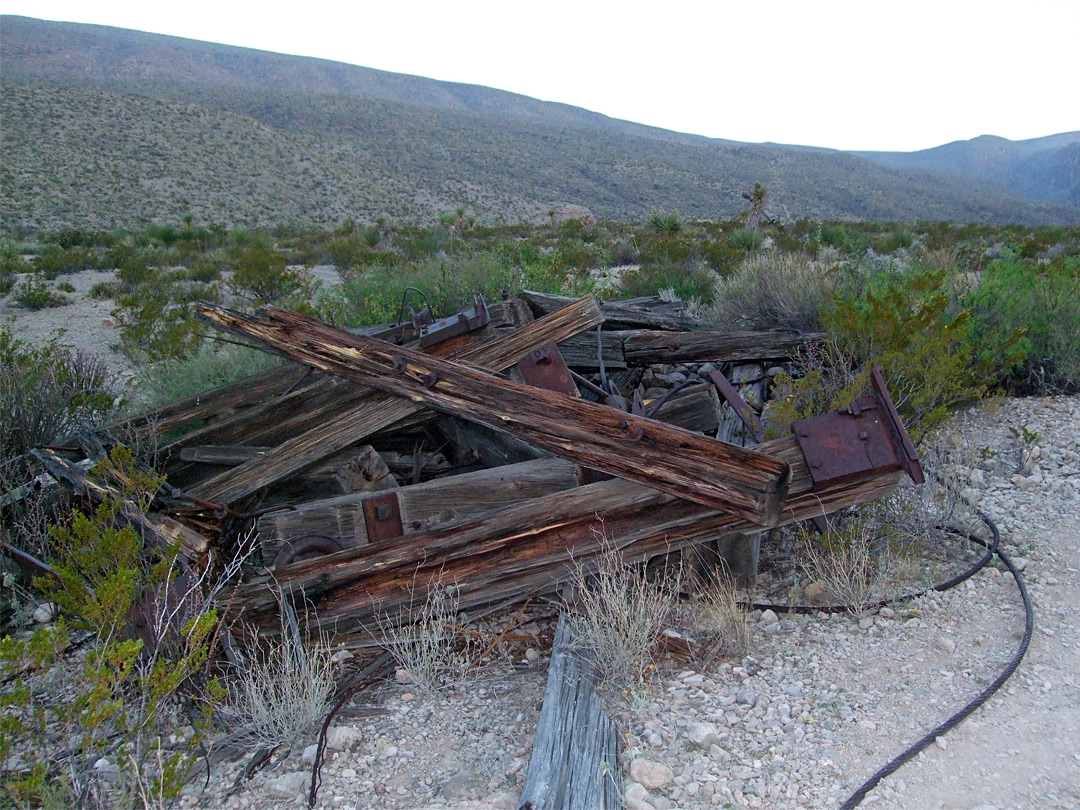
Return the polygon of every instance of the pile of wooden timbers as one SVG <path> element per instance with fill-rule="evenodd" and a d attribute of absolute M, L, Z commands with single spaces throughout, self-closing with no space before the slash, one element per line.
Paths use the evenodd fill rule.
<path fill-rule="evenodd" d="M 249 626 L 277 627 L 279 594 L 289 594 L 318 630 L 355 646 L 369 645 L 376 619 L 422 601 L 431 589 L 453 583 L 461 610 L 508 605 L 557 589 L 571 567 L 614 545 L 629 560 L 644 560 L 692 545 L 717 549 L 737 574 L 754 576 L 754 537 L 769 527 L 823 515 L 891 492 L 904 470 L 919 477 L 917 458 L 883 386 L 842 412 L 795 423 L 789 435 L 765 441 L 758 417 L 773 377 L 794 354 L 821 336 L 794 332 L 721 332 L 700 330 L 679 304 L 653 298 L 611 302 L 528 293 L 489 305 L 477 296 L 474 307 L 436 322 L 425 309 L 407 324 L 347 331 L 271 306 L 251 316 L 206 303 L 197 306 L 202 320 L 288 359 L 288 363 L 112 426 L 105 434 L 84 434 L 69 447 L 33 451 L 52 475 L 99 499 L 111 485 L 88 474 L 88 463 L 104 453 L 110 436 L 181 436 L 157 445 L 158 467 L 169 481 L 147 514 L 130 513 L 145 533 L 163 543 L 179 540 L 187 558 L 214 553 L 238 537 L 255 537 L 258 567 L 231 595 L 228 611 Z"/>
<path fill-rule="evenodd" d="M 892 492 L 905 472 L 921 483 L 917 457 L 877 372 L 872 393 L 839 412 L 795 422 L 787 434 L 767 440 L 759 417 L 775 374 L 821 336 L 794 331 L 724 332 L 703 330 L 678 304 L 652 298 L 603 303 L 529 292 L 491 304 L 478 297 L 471 308 L 438 321 L 425 309 L 408 323 L 344 331 L 290 311 L 265 306 L 253 316 L 209 304 L 196 305 L 201 320 L 287 360 L 281 366 L 33 453 L 49 474 L 92 500 L 123 497 L 123 484 L 98 474 L 93 465 L 121 435 L 129 445 L 153 440 L 156 469 L 168 480 L 148 510 L 126 503 L 119 512 L 153 543 L 179 543 L 183 560 L 202 563 L 253 545 L 245 575 L 221 607 L 231 625 L 272 634 L 280 629 L 281 600 L 289 600 L 314 631 L 353 651 L 375 650 L 391 616 L 402 621 L 437 588 L 453 587 L 458 609 L 476 616 L 555 592 L 578 569 L 614 547 L 628 563 L 703 548 L 744 580 L 755 576 L 758 537 L 771 527 L 827 514 Z M 586 777 L 601 806 L 618 806 L 619 792 L 593 774 L 588 756 L 574 776 L 577 747 L 609 760 L 613 733 L 561 736 L 557 729 L 598 728 L 590 677 L 558 649 L 551 666 L 563 674 L 550 685 L 537 745 L 548 753 L 533 760 L 524 801 L 528 807 L 561 806 L 540 798 L 568 794 L 564 785 Z"/>

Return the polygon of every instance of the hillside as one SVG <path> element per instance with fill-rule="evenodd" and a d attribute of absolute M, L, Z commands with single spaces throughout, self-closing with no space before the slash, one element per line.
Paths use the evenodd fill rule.
<path fill-rule="evenodd" d="M 909 153 L 881 152 L 854 152 L 885 167 L 901 169 L 920 169 L 957 173 L 1002 185 L 1025 197 L 1065 205 L 1080 206 L 1080 131 L 1020 141 L 1012 141 L 996 136 L 986 135 L 965 141 L 958 141 L 933 148 Z"/>
<path fill-rule="evenodd" d="M 769 188 L 774 212 L 785 217 L 1047 223 L 1080 223 L 1080 207 L 1032 202 L 991 182 L 918 170 L 888 168 L 849 153 L 738 144 L 673 133 L 496 90 L 388 73 L 321 60 L 287 56 L 116 29 L 3 17 L 0 100 L 3 131 L 0 203 L 4 230 L 136 226 L 189 213 L 200 221 L 245 224 L 281 222 L 333 225 L 350 215 L 363 222 L 383 213 L 403 222 L 428 223 L 440 212 L 465 204 L 484 222 L 539 220 L 551 209 L 576 203 L 605 218 L 642 218 L 654 205 L 696 217 L 730 216 L 745 206 L 739 194 L 759 180 Z M 1044 169 L 1050 183 L 1058 176 L 1052 164 Z"/>

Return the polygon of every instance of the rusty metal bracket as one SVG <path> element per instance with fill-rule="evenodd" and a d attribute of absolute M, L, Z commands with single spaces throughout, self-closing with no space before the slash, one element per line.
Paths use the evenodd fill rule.
<path fill-rule="evenodd" d="M 479 329 L 486 325 L 490 322 L 490 315 L 481 295 L 476 295 L 474 301 L 474 307 L 440 320 L 424 324 L 418 326 L 420 337 L 420 346 L 425 349 L 459 335 Z"/>
<path fill-rule="evenodd" d="M 756 441 L 762 442 L 764 434 L 764 429 L 760 421 L 749 405 L 743 399 L 737 390 L 721 371 L 717 369 L 706 374 L 724 400 L 728 403 L 741 420 Z"/>
<path fill-rule="evenodd" d="M 874 381 L 875 395 L 859 398 L 847 408 L 824 415 L 794 422 L 792 428 L 810 471 L 814 489 L 830 484 L 861 480 L 881 472 L 902 469 L 917 483 L 922 483 L 924 479 L 917 455 L 878 373 Z"/>
<path fill-rule="evenodd" d="M 579 396 L 580 392 L 555 342 L 547 341 L 534 349 L 517 363 L 517 367 L 526 383 L 536 387 L 559 392 L 572 396 Z"/>
<path fill-rule="evenodd" d="M 391 490 L 362 499 L 361 503 L 367 532 L 368 543 L 375 543 L 395 539 L 404 535 L 399 499 L 396 491 Z"/>

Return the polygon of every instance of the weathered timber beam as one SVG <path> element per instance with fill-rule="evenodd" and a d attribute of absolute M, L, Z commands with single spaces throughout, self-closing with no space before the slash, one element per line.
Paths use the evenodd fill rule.
<path fill-rule="evenodd" d="M 720 422 L 720 405 L 719 400 L 712 386 L 703 383 L 690 385 L 670 397 L 659 409 L 652 418 L 699 433 L 714 433 Z M 653 404 L 647 401 L 646 408 L 650 408 Z"/>
<path fill-rule="evenodd" d="M 580 371 L 594 371 L 599 369 L 597 338 L 595 331 L 578 335 L 562 343 L 559 348 L 564 360 L 568 366 Z M 603 331 L 601 337 L 602 354 L 605 370 L 620 370 L 628 367 L 623 352 L 622 339 L 617 332 Z"/>
<path fill-rule="evenodd" d="M 785 497 L 790 471 L 786 462 L 653 420 L 627 415 L 608 407 L 558 393 L 496 378 L 474 367 L 344 333 L 292 312 L 270 308 L 258 319 L 206 303 L 197 307 L 202 318 L 243 332 L 307 364 L 344 376 L 391 394 L 504 431 L 578 463 L 715 508 L 722 508 L 761 526 L 775 526 Z"/>
<path fill-rule="evenodd" d="M 607 326 L 612 329 L 650 329 L 684 331 L 693 330 L 698 323 L 685 313 L 685 305 L 681 302 L 667 302 L 656 296 L 602 302 L 600 306 Z M 574 298 L 531 291 L 524 291 L 521 296 L 538 316 L 549 314 L 571 303 Z"/>
<path fill-rule="evenodd" d="M 332 422 L 321 425 L 284 442 L 260 458 L 234 468 L 196 487 L 192 494 L 209 501 L 233 502 L 299 471 L 325 457 L 425 411 L 422 404 L 371 391 L 351 409 Z M 603 319 L 593 298 L 585 297 L 549 316 L 537 320 L 487 343 L 465 347 L 456 355 L 463 360 L 495 372 L 508 369 L 536 346 L 548 340 L 561 341 L 599 325 Z M 444 350 L 444 346 L 435 346 L 434 351 Z M 329 326 L 331 333 L 340 334 Z"/>
<path fill-rule="evenodd" d="M 306 599 L 320 628 L 352 633 L 359 624 L 370 627 L 377 615 L 390 615 L 413 599 L 422 601 L 432 587 L 454 583 L 462 610 L 551 590 L 564 579 L 575 562 L 584 562 L 614 545 L 629 559 L 643 559 L 738 531 L 752 531 L 756 526 L 733 515 L 686 502 L 627 481 L 611 480 L 513 505 L 483 517 L 397 541 L 361 547 L 275 569 L 273 579 L 260 578 L 241 585 L 230 608 L 271 629 L 277 619 L 259 620 L 260 615 L 271 616 L 277 607 L 272 588 L 280 586 Z M 808 470 L 803 469 L 799 493 L 788 498 L 781 520 L 785 523 L 809 518 L 892 493 L 902 472 L 888 471 L 855 483 L 837 484 L 810 491 Z M 784 439 L 783 454 L 799 454 L 795 440 Z"/>
<path fill-rule="evenodd" d="M 641 366 L 653 364 L 708 361 L 740 361 L 790 357 L 799 349 L 811 342 L 822 340 L 824 336 L 818 333 L 801 334 L 786 332 L 679 332 L 647 331 L 647 332 L 622 332 L 625 361 L 628 365 Z"/>
<path fill-rule="evenodd" d="M 581 652 L 572 650 L 572 633 L 564 613 L 559 619 L 550 658 L 545 693 L 518 810 L 615 810 L 623 806 L 622 787 L 617 762 L 617 737 L 615 724 L 605 712 L 595 688 L 596 681 L 595 666 L 581 659 Z"/>
<path fill-rule="evenodd" d="M 145 438 L 153 432 L 162 433 L 201 420 L 229 413 L 232 409 L 258 402 L 268 397 L 274 397 L 296 384 L 309 370 L 301 365 L 290 363 L 258 373 L 209 391 L 194 395 L 162 406 L 142 414 L 110 424 L 104 430 L 113 435 L 121 436 L 134 435 L 139 438 Z"/>
<path fill-rule="evenodd" d="M 507 505 L 571 489 L 579 485 L 581 472 L 577 465 L 560 459 L 544 459 L 473 472 L 400 488 L 396 490 L 405 537 L 494 511 Z M 256 524 L 263 546 L 264 558 L 271 558 L 285 541 L 305 535 L 316 534 L 338 539 L 346 549 L 367 544 L 368 539 L 363 504 L 370 494 L 352 494 L 298 504 L 294 510 L 268 513 L 260 517 Z"/>

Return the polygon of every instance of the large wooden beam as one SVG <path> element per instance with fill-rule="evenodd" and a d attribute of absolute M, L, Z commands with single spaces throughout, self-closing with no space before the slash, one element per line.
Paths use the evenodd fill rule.
<path fill-rule="evenodd" d="M 628 560 L 644 559 L 739 531 L 752 531 L 756 526 L 742 518 L 679 499 L 631 482 L 615 479 L 513 505 L 482 517 L 396 541 L 366 546 L 277 568 L 272 578 L 257 578 L 238 587 L 231 609 L 270 629 L 276 624 L 274 588 L 281 587 L 304 599 L 312 609 L 312 620 L 323 630 L 352 634 L 364 627 L 373 627 L 376 616 L 395 615 L 398 608 L 424 601 L 431 588 L 454 584 L 461 610 L 525 597 L 534 592 L 551 592 L 565 579 L 574 562 L 586 562 L 609 547 L 619 548 Z M 784 506 L 781 523 L 805 519 L 886 495 L 894 490 L 902 472 L 882 472 L 859 482 L 832 484 L 812 490 L 811 476 L 793 437 L 768 443 L 770 451 L 793 462 L 793 492 Z"/>
<path fill-rule="evenodd" d="M 295 313 L 269 307 L 259 319 L 209 304 L 200 304 L 197 311 L 208 321 L 244 333 L 304 363 L 349 378 L 392 395 L 504 431 L 565 458 L 717 509 L 721 508 L 760 526 L 775 526 L 786 494 L 790 471 L 786 462 L 653 420 L 627 415 L 603 405 L 494 377 L 477 368 L 345 333 Z"/>
<path fill-rule="evenodd" d="M 688 332 L 646 331 L 622 333 L 625 360 L 628 365 L 641 366 L 655 364 L 710 361 L 749 361 L 789 357 L 812 341 L 821 340 L 824 336 L 816 333 L 810 334 L 787 332 L 718 332 L 702 331 Z"/>
<path fill-rule="evenodd" d="M 558 459 L 545 459 L 478 471 L 395 489 L 405 537 L 494 511 L 507 505 L 571 489 L 580 485 L 581 471 L 574 463 Z M 369 543 L 363 505 L 371 494 L 350 494 L 300 504 L 293 510 L 268 513 L 259 518 L 256 525 L 263 547 L 264 559 L 271 559 L 285 541 L 305 535 L 318 534 L 338 539 L 346 549 Z"/>
<path fill-rule="evenodd" d="M 192 494 L 207 501 L 232 503 L 268 485 L 295 473 L 331 454 L 425 411 L 423 403 L 396 398 L 372 391 L 333 422 L 321 425 L 283 443 L 259 458 L 230 470 L 194 488 Z M 455 357 L 495 372 L 508 369 L 536 346 L 548 340 L 559 342 L 596 326 L 603 321 L 598 308 L 592 297 L 585 297 L 549 316 L 537 320 L 487 343 L 464 347 Z M 226 319 L 210 321 L 225 328 L 231 327 Z M 330 334 L 345 334 L 326 326 Z"/>

